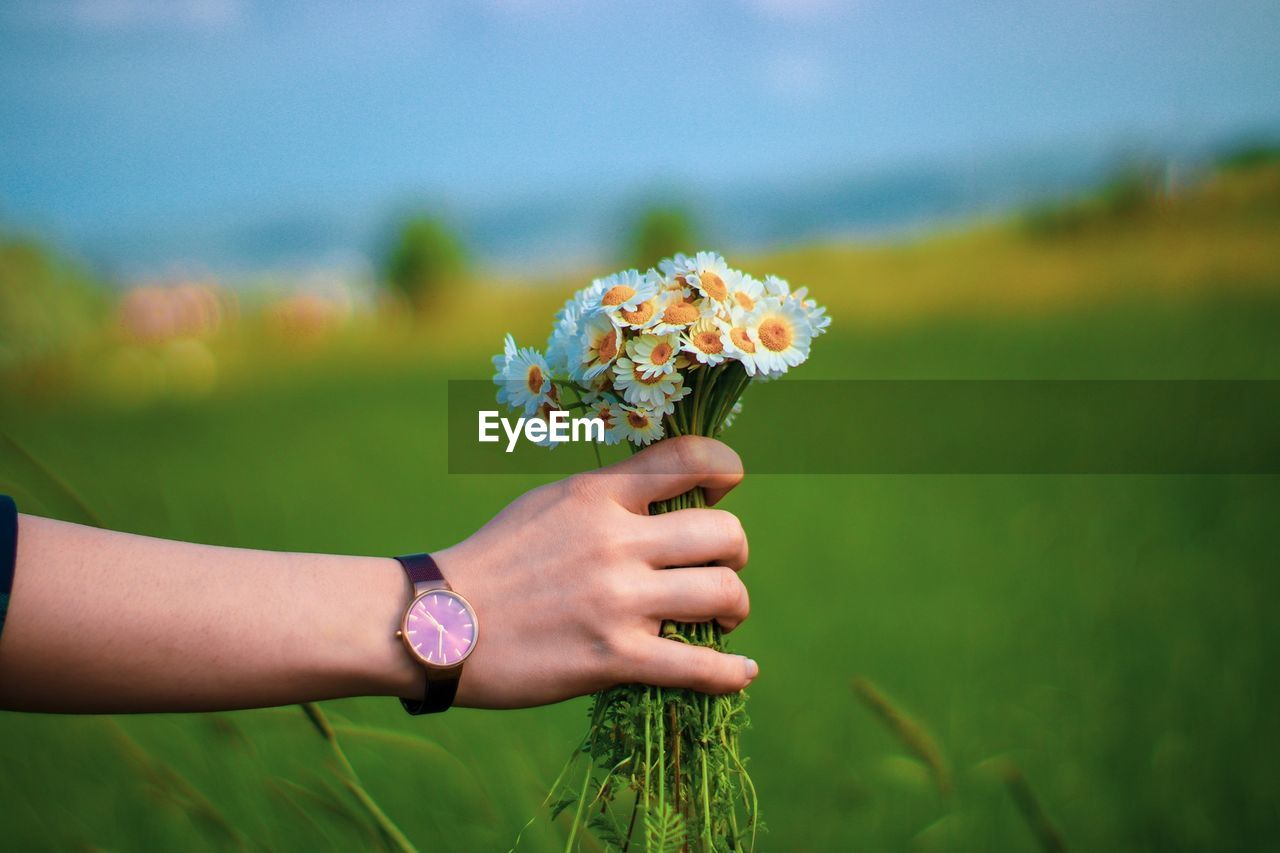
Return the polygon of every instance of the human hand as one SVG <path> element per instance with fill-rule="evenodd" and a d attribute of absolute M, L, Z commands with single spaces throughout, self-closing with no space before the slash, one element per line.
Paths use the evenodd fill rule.
<path fill-rule="evenodd" d="M 457 705 L 503 709 L 539 705 L 589 693 L 614 684 L 634 682 L 720 693 L 742 690 L 757 674 L 757 664 L 746 658 L 658 637 L 663 619 L 691 622 L 717 621 L 727 632 L 748 617 L 748 592 L 736 573 L 747 562 L 747 540 L 737 517 L 718 509 L 687 509 L 649 517 L 648 504 L 703 486 L 710 504 L 719 500 L 742 479 L 741 461 L 729 447 L 712 439 L 690 436 L 661 441 L 619 464 L 537 488 L 518 498 L 469 539 L 434 555 L 449 583 L 475 606 L 481 634 L 460 680 Z"/>

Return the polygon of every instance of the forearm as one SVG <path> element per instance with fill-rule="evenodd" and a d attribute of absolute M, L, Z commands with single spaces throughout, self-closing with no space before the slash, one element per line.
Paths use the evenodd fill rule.
<path fill-rule="evenodd" d="M 421 692 L 423 675 L 394 635 L 409 592 L 402 570 L 392 559 L 269 552 L 189 544 L 94 529 L 30 516 L 20 517 L 17 568 L 9 612 L 0 641 L 0 705 L 8 709 L 71 712 L 193 711 L 257 707 L 355 695 L 414 695 Z"/>

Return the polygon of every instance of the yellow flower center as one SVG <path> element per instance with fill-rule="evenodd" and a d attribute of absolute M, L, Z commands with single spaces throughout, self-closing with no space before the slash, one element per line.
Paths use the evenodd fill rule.
<path fill-rule="evenodd" d="M 696 348 L 705 353 L 712 354 L 716 354 L 723 351 L 723 344 L 720 335 L 715 332 L 709 331 L 703 331 L 694 336 L 693 341 Z"/>
<path fill-rule="evenodd" d="M 717 301 L 722 301 L 727 297 L 728 293 L 727 288 L 722 278 L 715 272 L 708 270 L 703 272 L 699 276 L 699 280 L 701 284 L 701 288 L 706 295 Z"/>
<path fill-rule="evenodd" d="M 609 306 L 614 306 L 622 304 L 626 302 L 636 295 L 636 290 L 626 285 L 616 285 L 603 295 L 602 301 L 602 305 Z"/>
<path fill-rule="evenodd" d="M 629 425 L 634 429 L 642 429 L 648 427 L 650 422 L 648 417 L 645 413 L 637 411 L 628 411 L 626 416 Z"/>
<path fill-rule="evenodd" d="M 656 345 L 651 352 L 650 359 L 651 363 L 655 365 L 661 365 L 666 363 L 670 358 L 673 352 L 672 346 L 668 343 L 664 341 Z"/>
<path fill-rule="evenodd" d="M 746 293 L 742 291 L 739 291 L 734 294 L 735 299 L 740 306 L 747 311 L 753 310 L 755 306 L 755 301 Z"/>
<path fill-rule="evenodd" d="M 600 340 L 597 347 L 597 352 L 599 361 L 607 363 L 613 361 L 617 353 L 617 335 L 615 331 L 611 329 Z"/>
<path fill-rule="evenodd" d="M 639 326 L 643 325 L 651 319 L 654 313 L 654 305 L 650 302 L 645 302 L 640 304 L 635 311 L 620 310 L 620 315 L 628 324 Z"/>
<path fill-rule="evenodd" d="M 606 430 L 611 430 L 614 425 L 612 411 L 609 405 L 603 405 L 598 408 L 596 415 L 604 424 Z"/>
<path fill-rule="evenodd" d="M 756 349 L 754 344 L 750 339 L 745 329 L 741 327 L 733 327 L 730 331 L 730 337 L 734 344 L 742 351 L 749 354 L 754 353 Z"/>
<path fill-rule="evenodd" d="M 672 302 L 665 308 L 662 319 L 665 323 L 673 325 L 687 325 L 694 322 L 699 316 L 698 309 L 687 301 L 680 300 Z"/>
<path fill-rule="evenodd" d="M 761 323 L 758 329 L 758 337 L 764 347 L 773 352 L 782 352 L 790 347 L 793 339 L 793 333 L 791 327 L 778 318 L 770 318 Z"/>
<path fill-rule="evenodd" d="M 527 375 L 527 384 L 530 391 L 535 394 L 541 393 L 544 380 L 542 372 L 538 365 L 531 365 Z"/>

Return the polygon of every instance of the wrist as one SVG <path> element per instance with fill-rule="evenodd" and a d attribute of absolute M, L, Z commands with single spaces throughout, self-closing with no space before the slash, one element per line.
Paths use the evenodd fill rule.
<path fill-rule="evenodd" d="M 413 661 L 396 635 L 406 606 L 411 599 L 410 588 L 399 563 L 391 558 L 365 558 L 370 565 L 359 567 L 362 593 L 353 602 L 350 623 L 352 631 L 351 648 L 358 649 L 359 668 L 365 681 L 359 693 L 397 697 L 421 695 L 425 677 L 423 670 Z"/>

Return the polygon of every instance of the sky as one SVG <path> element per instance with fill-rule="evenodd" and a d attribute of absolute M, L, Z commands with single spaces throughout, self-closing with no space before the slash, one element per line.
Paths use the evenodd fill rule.
<path fill-rule="evenodd" d="M 475 2 L 295 2 L 291 0 L 7 0 L 0 8 L 0 220 L 74 240 L 174 221 L 255 215 L 263 210 L 382 203 L 406 193 L 429 194 L 465 205 L 511 204 L 562 191 L 620 192 L 656 181 L 713 193 L 716 187 L 808 179 L 834 171 L 879 168 L 952 155 L 1062 144 L 1178 139 L 1242 132 L 1280 122 L 1280 2 L 1110 1 L 748 0 L 700 3 L 479 0 Z"/>

